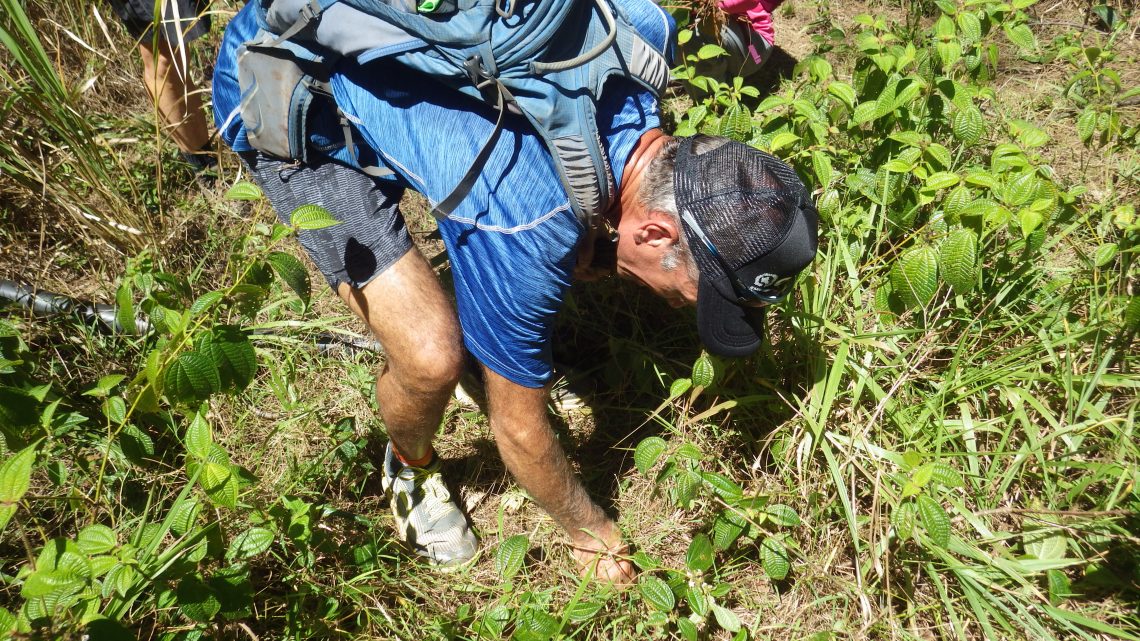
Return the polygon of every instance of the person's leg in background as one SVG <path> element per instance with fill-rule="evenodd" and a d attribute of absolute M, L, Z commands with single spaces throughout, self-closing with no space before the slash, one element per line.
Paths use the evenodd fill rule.
<path fill-rule="evenodd" d="M 209 147 L 209 135 L 199 90 L 178 58 L 178 52 L 166 39 L 158 39 L 157 46 L 147 42 L 140 43 L 139 49 L 142 56 L 144 84 L 156 105 L 159 117 L 186 160 L 198 170 L 206 169 L 217 160 Z"/>
<path fill-rule="evenodd" d="M 201 93 L 190 76 L 188 43 L 208 33 L 210 20 L 207 10 L 210 0 L 160 0 L 163 14 L 155 15 L 155 0 L 110 0 L 112 6 L 132 37 L 138 40 L 143 69 L 143 81 L 156 107 L 159 124 L 177 145 L 183 157 L 201 177 L 203 171 L 216 164 L 216 155 L 211 147 Z"/>

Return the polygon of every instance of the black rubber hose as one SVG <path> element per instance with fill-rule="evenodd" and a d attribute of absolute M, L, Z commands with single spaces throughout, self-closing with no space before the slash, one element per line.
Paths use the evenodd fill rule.
<path fill-rule="evenodd" d="M 5 279 L 0 279 L 0 302 L 9 301 L 29 310 L 37 317 L 45 317 L 71 315 L 89 325 L 100 327 L 113 333 L 142 336 L 150 332 L 153 326 L 144 318 L 136 317 L 132 331 L 126 331 L 118 321 L 116 307 L 111 305 L 86 303 L 64 295 L 46 291 Z M 326 332 L 318 335 L 315 342 L 320 353 L 329 355 L 345 351 L 349 352 L 364 351 L 383 354 L 383 346 L 376 340 L 355 336 L 342 336 Z M 276 333 L 266 330 L 254 330 L 254 335 Z"/>

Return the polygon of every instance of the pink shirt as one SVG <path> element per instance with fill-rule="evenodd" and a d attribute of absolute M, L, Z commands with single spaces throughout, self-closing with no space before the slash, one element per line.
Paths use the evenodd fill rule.
<path fill-rule="evenodd" d="M 745 16 L 751 24 L 753 30 L 760 34 L 769 44 L 774 44 L 774 32 L 771 13 L 781 4 L 782 0 L 721 0 L 720 7 L 729 14 Z"/>

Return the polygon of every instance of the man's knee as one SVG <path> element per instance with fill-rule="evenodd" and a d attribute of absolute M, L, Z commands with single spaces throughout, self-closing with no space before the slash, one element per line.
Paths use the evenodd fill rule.
<path fill-rule="evenodd" d="M 397 373 L 402 385 L 406 388 L 425 395 L 450 394 L 458 382 L 464 363 L 464 355 L 459 341 L 437 340 L 423 343 L 409 353 L 391 358 L 391 371 Z"/>

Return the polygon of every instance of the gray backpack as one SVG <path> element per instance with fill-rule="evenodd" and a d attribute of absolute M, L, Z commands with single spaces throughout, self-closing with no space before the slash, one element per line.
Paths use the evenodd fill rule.
<path fill-rule="evenodd" d="M 418 7 L 405 0 L 252 0 L 259 5 L 262 33 L 239 50 L 239 80 L 242 86 L 241 112 L 251 144 L 272 156 L 306 159 L 306 113 L 315 95 L 328 94 L 327 72 L 340 56 L 351 56 L 363 63 L 386 56 L 494 106 L 499 113 L 495 129 L 458 186 L 436 206 L 435 215 L 445 218 L 469 191 L 494 146 L 507 111 L 525 116 L 549 149 L 577 216 L 588 225 L 612 204 L 615 194 L 612 172 L 596 124 L 596 105 L 606 81 L 613 76 L 628 77 L 659 96 L 669 79 L 669 67 L 663 52 L 642 37 L 619 6 L 605 0 L 423 0 Z"/>

